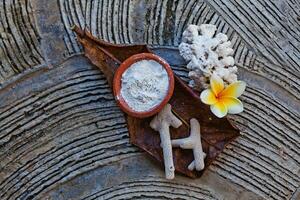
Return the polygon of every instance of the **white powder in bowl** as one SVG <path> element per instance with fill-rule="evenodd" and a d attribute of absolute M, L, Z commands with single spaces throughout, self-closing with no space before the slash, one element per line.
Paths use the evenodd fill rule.
<path fill-rule="evenodd" d="M 137 112 L 141 112 L 148 111 L 162 102 L 164 98 L 167 94 L 169 85 L 169 78 L 167 72 L 163 66 L 159 63 L 153 60 L 141 60 L 131 65 L 122 75 L 121 90 L 121 94 L 123 98 L 130 108 Z"/>

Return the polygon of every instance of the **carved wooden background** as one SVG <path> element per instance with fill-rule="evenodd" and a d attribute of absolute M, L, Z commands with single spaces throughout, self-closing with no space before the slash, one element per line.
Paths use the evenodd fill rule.
<path fill-rule="evenodd" d="M 1 0 L 0 5 L 0 199 L 176 199 L 299 199 L 300 169 L 300 0 L 188 0 Z M 248 87 L 242 99 L 245 105 L 245 113 L 231 117 L 242 131 L 242 136 L 228 146 L 201 179 L 192 180 L 178 175 L 174 181 L 165 181 L 163 170 L 140 150 L 129 144 L 128 135 L 123 115 L 113 100 L 111 92 L 102 73 L 88 62 L 82 55 L 81 48 L 70 28 L 74 24 L 87 28 L 95 35 L 113 43 L 146 43 L 152 45 L 155 52 L 168 60 L 177 74 L 187 81 L 187 72 L 184 67 L 184 62 L 178 55 L 177 47 L 180 42 L 183 30 L 191 23 L 195 24 L 210 23 L 217 25 L 219 32 L 226 33 L 232 42 L 235 52 L 235 60 L 239 67 L 240 77 L 248 83 Z"/>

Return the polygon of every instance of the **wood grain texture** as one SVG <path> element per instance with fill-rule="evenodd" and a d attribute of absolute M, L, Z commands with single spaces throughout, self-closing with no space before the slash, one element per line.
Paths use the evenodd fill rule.
<path fill-rule="evenodd" d="M 101 1 L 101 5 L 90 1 L 80 1 L 86 7 L 78 5 L 71 8 L 70 5 L 77 5 L 75 0 L 60 0 L 60 6 L 64 24 L 68 33 L 65 38 L 65 42 L 70 54 L 80 52 L 78 45 L 70 28 L 74 24 L 78 25 L 82 28 L 86 28 L 92 32 L 92 34 L 111 42 L 122 43 L 130 43 L 135 42 L 156 45 L 166 45 L 175 46 L 179 45 L 182 33 L 188 24 L 194 24 L 211 23 L 217 25 L 217 32 L 222 32 L 227 34 L 232 42 L 235 51 L 234 56 L 237 63 L 246 68 L 275 82 L 283 87 L 299 99 L 300 94 L 299 65 L 300 61 L 299 52 L 299 45 L 300 45 L 298 21 L 290 28 L 285 31 L 283 23 L 289 19 L 294 21 L 295 16 L 286 16 L 276 21 L 273 17 L 274 12 L 268 11 L 271 13 L 266 20 L 262 21 L 263 16 L 255 16 L 262 13 L 269 13 L 265 10 L 260 12 L 259 8 L 263 9 L 260 3 L 254 4 L 249 6 L 248 13 L 242 13 L 236 14 L 236 10 L 244 9 L 248 8 L 243 1 L 240 6 L 230 4 L 232 10 L 225 9 L 223 4 L 219 2 L 220 6 L 217 12 L 213 10 L 211 4 L 217 7 L 214 2 L 208 3 L 204 1 L 195 0 L 187 2 L 183 0 L 175 1 L 158 1 L 154 4 L 146 1 L 138 1 L 137 4 L 125 2 L 126 10 L 118 10 L 120 3 L 114 3 L 110 4 L 105 1 Z M 252 21 L 245 20 L 246 16 L 253 16 Z M 265 29 L 273 29 L 268 31 L 269 35 L 264 33 Z M 281 6 L 289 6 L 284 3 L 280 3 Z M 272 23 L 269 22 L 269 17 L 273 19 Z M 291 34 L 284 34 L 281 32 L 288 32 Z M 112 9 L 112 12 L 108 12 L 107 9 Z M 231 14 L 231 19 L 227 16 Z M 259 7 L 254 10 L 255 6 Z"/>
<path fill-rule="evenodd" d="M 30 1 L 26 0 L 17 1 L 9 0 L 5 0 L 0 2 L 0 53 L 1 60 L 0 65 L 0 86 L 7 79 L 24 71 L 29 68 L 39 65 L 43 62 L 43 56 L 40 47 L 40 37 L 35 25 L 34 18 L 32 8 Z"/>
<path fill-rule="evenodd" d="M 300 85 L 299 62 L 300 64 L 299 2 L 294 0 L 284 1 L 263 0 L 249 1 L 156 0 L 152 1 L 106 0 L 61 0 L 57 1 L 39 0 L 14 1 L 4 0 L 0 4 L 0 59 L 0 89 L 0 199 L 128 199 L 261 199 L 299 199 L 300 171 Z M 235 60 L 239 67 L 239 76 L 248 83 L 248 87 L 242 99 L 245 105 L 245 113 L 230 117 L 242 129 L 242 136 L 230 144 L 201 179 L 192 181 L 179 176 L 173 182 L 166 182 L 163 178 L 162 170 L 139 150 L 129 144 L 128 134 L 123 115 L 115 103 L 103 74 L 90 64 L 81 54 L 81 48 L 70 29 L 73 24 L 88 28 L 95 35 L 110 42 L 121 43 L 139 43 L 144 42 L 153 45 L 155 52 L 168 60 L 175 72 L 184 80 L 188 80 L 185 62 L 179 57 L 177 48 L 183 31 L 189 23 L 209 23 L 216 24 L 219 32 L 226 33 L 232 42 L 235 53 Z"/>

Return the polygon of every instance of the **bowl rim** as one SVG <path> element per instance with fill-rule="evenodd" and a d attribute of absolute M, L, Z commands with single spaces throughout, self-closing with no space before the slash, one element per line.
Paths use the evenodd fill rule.
<path fill-rule="evenodd" d="M 117 69 L 114 75 L 113 84 L 113 91 L 115 99 L 119 107 L 126 113 L 131 116 L 139 118 L 144 118 L 152 116 L 160 111 L 168 102 L 171 98 L 173 94 L 174 88 L 174 75 L 172 70 L 169 64 L 162 58 L 152 53 L 139 53 L 141 54 L 136 54 L 128 58 L 123 62 L 121 64 Z M 166 95 L 162 101 L 157 105 L 152 108 L 148 111 L 141 111 L 143 112 L 136 111 L 129 107 L 129 106 L 123 98 L 121 94 L 121 84 L 122 74 L 130 67 L 135 63 L 142 60 L 153 60 L 157 62 L 163 66 L 166 71 L 168 75 L 169 81 L 168 90 Z"/>

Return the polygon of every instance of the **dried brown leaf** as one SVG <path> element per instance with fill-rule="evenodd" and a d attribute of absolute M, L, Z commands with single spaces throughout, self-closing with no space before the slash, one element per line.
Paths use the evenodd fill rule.
<path fill-rule="evenodd" d="M 205 169 L 201 171 L 189 171 L 187 167 L 193 160 L 193 155 L 192 150 L 186 150 L 178 148 L 173 148 L 173 158 L 176 171 L 193 178 L 200 177 L 208 167 L 216 158 L 219 153 L 221 153 L 227 144 L 239 136 L 239 130 L 232 125 L 226 118 L 219 119 L 211 113 L 209 107 L 201 102 L 199 95 L 194 92 L 179 78 L 175 75 L 175 87 L 173 96 L 169 102 L 172 106 L 174 113 L 180 117 L 185 123 L 178 129 L 171 128 L 171 139 L 183 138 L 189 136 L 189 119 L 196 118 L 199 122 L 201 126 L 201 133 L 203 149 L 207 156 L 205 160 Z M 146 45 L 119 45 L 111 44 L 95 38 L 88 32 L 82 30 L 74 26 L 74 30 L 77 34 L 79 42 L 83 45 L 85 56 L 104 73 L 107 78 L 109 85 L 112 86 L 114 72 L 120 64 L 122 62 L 132 55 L 144 52 L 151 52 Z M 162 150 L 160 146 L 160 138 L 158 133 L 150 128 L 149 124 L 152 118 L 138 119 L 125 114 L 131 143 L 139 147 L 148 153 L 163 165 L 163 157 Z"/>

